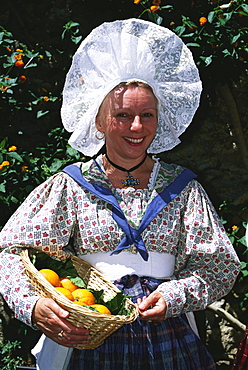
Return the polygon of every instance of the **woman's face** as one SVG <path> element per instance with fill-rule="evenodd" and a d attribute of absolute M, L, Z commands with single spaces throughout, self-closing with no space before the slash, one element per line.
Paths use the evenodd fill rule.
<path fill-rule="evenodd" d="M 126 162 L 141 159 L 143 158 L 147 148 L 155 136 L 157 125 L 157 101 L 151 90 L 147 88 L 135 86 L 127 86 L 114 89 L 105 98 L 99 110 L 96 120 L 97 129 L 105 134 L 107 152 L 111 160 L 116 163 L 126 161 Z"/>

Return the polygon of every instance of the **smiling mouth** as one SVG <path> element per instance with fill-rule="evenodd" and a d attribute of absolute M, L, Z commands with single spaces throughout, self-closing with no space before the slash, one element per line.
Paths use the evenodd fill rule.
<path fill-rule="evenodd" d="M 137 139 L 126 137 L 124 137 L 124 139 L 132 143 L 136 143 L 135 144 L 141 143 L 144 139 L 144 138 Z"/>

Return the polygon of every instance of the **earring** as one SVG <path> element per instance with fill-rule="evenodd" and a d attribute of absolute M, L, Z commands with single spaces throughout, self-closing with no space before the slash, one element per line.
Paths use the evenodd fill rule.
<path fill-rule="evenodd" d="M 102 132 L 98 130 L 95 132 L 95 135 L 96 139 L 100 140 L 104 139 L 105 135 L 104 132 Z M 102 136 L 99 137 L 99 132 Z"/>

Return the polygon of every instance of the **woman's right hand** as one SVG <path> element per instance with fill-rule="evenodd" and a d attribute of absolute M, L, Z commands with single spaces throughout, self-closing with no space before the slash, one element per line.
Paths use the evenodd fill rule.
<path fill-rule="evenodd" d="M 42 332 L 48 337 L 57 343 L 64 346 L 69 347 L 74 347 L 85 342 L 90 339 L 90 335 L 88 330 L 74 326 L 73 324 L 66 320 L 69 316 L 69 312 L 60 307 L 53 299 L 47 298 L 40 298 L 36 303 L 32 315 L 32 319 L 34 324 L 38 325 Z"/>

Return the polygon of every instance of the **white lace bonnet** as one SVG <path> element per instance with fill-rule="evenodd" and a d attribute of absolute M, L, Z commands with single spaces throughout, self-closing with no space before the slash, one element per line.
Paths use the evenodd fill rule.
<path fill-rule="evenodd" d="M 198 107 L 202 88 L 201 81 L 190 50 L 184 44 L 178 36 L 168 29 L 150 22 L 138 19 L 127 19 L 104 23 L 96 28 L 84 39 L 73 58 L 71 67 L 67 75 L 63 92 L 63 101 L 61 111 L 62 121 L 66 130 L 73 133 L 69 140 L 70 145 L 85 155 L 90 156 L 96 155 L 104 144 L 104 140 L 98 140 L 95 136 L 96 131 L 95 120 L 99 108 L 105 96 L 119 83 L 134 80 L 145 82 L 152 87 L 153 91 L 159 102 L 159 122 L 156 134 L 147 151 L 151 153 L 158 153 L 171 149 L 181 142 L 178 137 L 187 129 Z"/>

